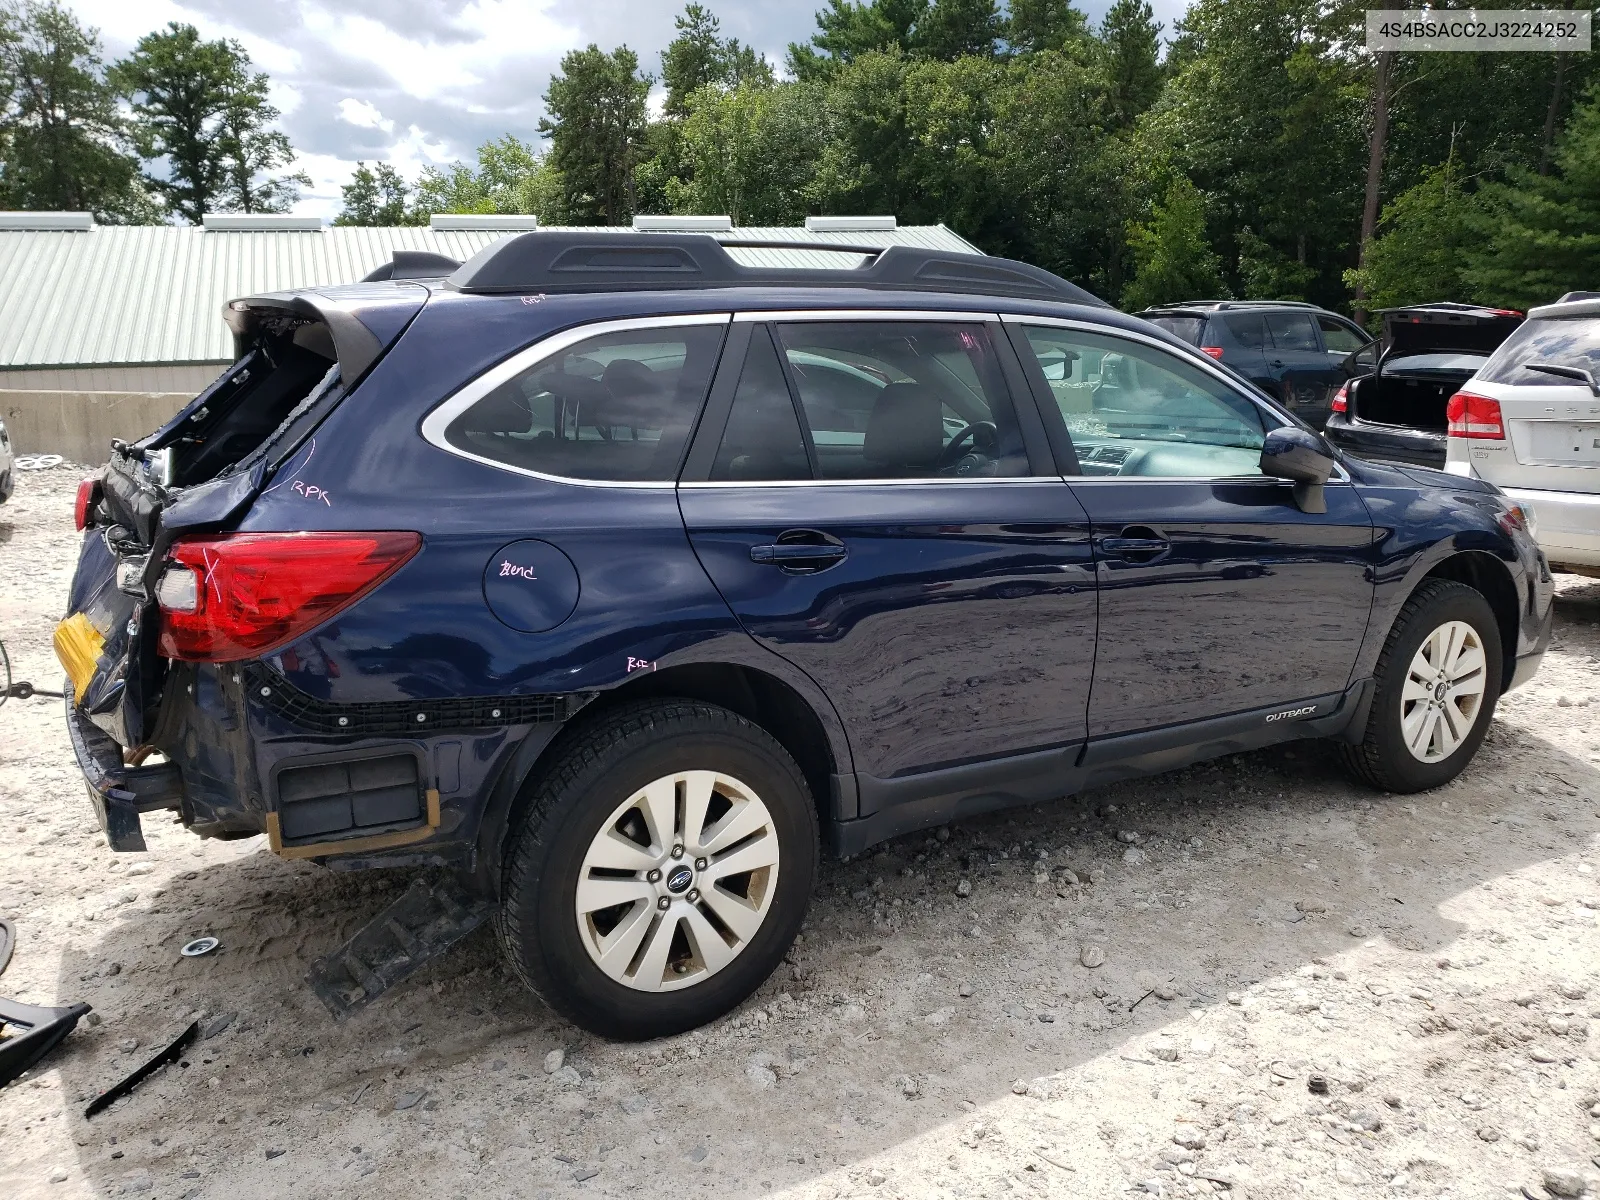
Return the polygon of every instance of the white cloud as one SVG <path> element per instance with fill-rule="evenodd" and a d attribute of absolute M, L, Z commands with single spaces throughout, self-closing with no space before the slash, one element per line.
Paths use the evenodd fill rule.
<path fill-rule="evenodd" d="M 392 133 L 395 126 L 394 121 L 383 117 L 382 113 L 370 102 L 350 97 L 340 100 L 339 109 L 340 118 L 349 124 L 363 128 L 379 129 Z"/>

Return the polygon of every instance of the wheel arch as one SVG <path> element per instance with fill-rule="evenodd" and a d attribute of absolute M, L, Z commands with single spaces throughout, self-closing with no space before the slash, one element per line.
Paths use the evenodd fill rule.
<path fill-rule="evenodd" d="M 1510 571 L 1502 561 L 1493 554 L 1480 550 L 1466 550 L 1452 554 L 1432 566 L 1413 588 L 1412 593 L 1428 579 L 1442 579 L 1461 583 L 1482 594 L 1494 613 L 1502 645 L 1502 694 L 1509 687 L 1515 671 L 1520 609 L 1520 603 L 1516 586 Z"/>
<path fill-rule="evenodd" d="M 841 816 L 838 778 L 853 781 L 847 746 L 837 745 L 835 732 L 800 690 L 775 675 L 752 666 L 725 662 L 684 663 L 638 674 L 596 696 L 554 734 L 526 747 L 509 763 L 497 789 L 498 803 L 491 802 L 478 835 L 479 874 L 490 888 L 498 892 L 507 843 L 531 791 L 544 771 L 571 741 L 624 705 L 653 698 L 698 700 L 725 708 L 761 727 L 792 755 L 808 784 L 824 839 Z"/>

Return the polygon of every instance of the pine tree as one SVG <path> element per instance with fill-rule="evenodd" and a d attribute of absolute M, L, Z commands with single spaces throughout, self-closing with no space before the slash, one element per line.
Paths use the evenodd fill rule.
<path fill-rule="evenodd" d="M 609 226 L 628 222 L 635 210 L 633 175 L 648 117 L 646 101 L 651 80 L 639 73 L 637 56 L 624 45 L 608 55 L 593 44 L 583 50 L 568 52 L 544 95 L 548 115 L 538 127 L 551 141 L 550 162 L 561 173 L 565 206 L 578 220 L 601 221 Z"/>
<path fill-rule="evenodd" d="M 391 165 L 380 162 L 370 169 L 363 161 L 358 161 L 350 183 L 342 186 L 342 210 L 333 224 L 355 226 L 397 226 L 409 223 L 406 204 L 411 188 Z"/>
<path fill-rule="evenodd" d="M 1155 206 L 1149 223 L 1130 226 L 1129 243 L 1136 262 L 1136 272 L 1122 299 L 1125 309 L 1135 311 L 1155 305 L 1218 295 L 1222 290 L 1220 261 L 1205 237 L 1205 199 L 1189 180 L 1179 175 L 1169 186 L 1163 201 Z"/>

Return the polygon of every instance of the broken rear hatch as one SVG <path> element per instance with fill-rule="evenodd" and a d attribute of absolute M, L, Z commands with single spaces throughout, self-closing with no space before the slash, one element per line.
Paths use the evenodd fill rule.
<path fill-rule="evenodd" d="M 384 283 L 251 297 L 228 303 L 223 314 L 234 335 L 236 361 L 160 430 L 132 444 L 115 443 L 108 464 L 80 487 L 75 517 L 86 531 L 70 593 L 69 614 L 55 633 L 56 651 L 71 680 L 68 703 L 100 732 L 77 727 L 75 739 L 96 742 L 78 757 L 106 758 L 105 735 L 130 752 L 151 742 L 168 667 L 159 650 L 159 611 L 153 594 L 168 548 L 178 535 L 231 529 L 279 468 L 292 457 L 344 395 L 399 336 L 427 299 L 428 289 L 413 283 Z"/>

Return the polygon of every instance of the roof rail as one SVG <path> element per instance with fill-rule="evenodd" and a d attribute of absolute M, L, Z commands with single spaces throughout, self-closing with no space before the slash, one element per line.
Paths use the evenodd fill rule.
<path fill-rule="evenodd" d="M 467 293 L 592 292 L 746 286 L 807 286 L 988 294 L 1108 307 L 1105 302 L 1064 279 L 1029 264 L 995 257 L 898 245 L 884 247 L 746 240 L 720 242 L 708 234 L 653 233 L 646 239 L 631 231 L 603 232 L 538 231 L 504 239 L 478 252 L 446 281 L 452 286 Z M 724 246 L 798 248 L 863 255 L 863 264 L 840 268 L 749 267 L 731 258 Z"/>
<path fill-rule="evenodd" d="M 430 251 L 394 250 L 390 262 L 378 267 L 363 278 L 360 282 L 377 282 L 391 280 L 424 279 L 443 279 L 462 266 L 460 261 Z"/>

